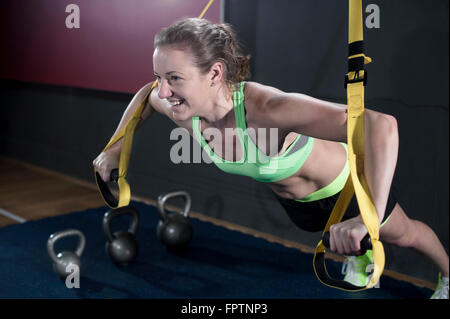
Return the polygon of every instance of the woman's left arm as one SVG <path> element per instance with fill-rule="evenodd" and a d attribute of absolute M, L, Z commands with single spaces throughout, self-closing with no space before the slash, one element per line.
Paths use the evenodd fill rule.
<path fill-rule="evenodd" d="M 396 167 L 399 144 L 398 128 L 396 119 L 392 116 L 369 110 L 365 110 L 365 141 L 364 172 L 378 215 L 380 224 L 384 217 L 389 194 Z"/>
<path fill-rule="evenodd" d="M 277 93 L 268 98 L 261 116 L 263 116 L 274 125 L 286 131 L 292 131 L 309 136 L 332 141 L 347 142 L 347 122 L 346 105 L 316 99 L 303 94 L 291 93 Z M 396 119 L 390 115 L 366 109 L 364 113 L 365 127 L 365 145 L 364 172 L 380 222 L 383 220 L 388 199 L 390 189 L 396 166 L 398 153 L 398 131 Z M 360 217 L 334 225 L 330 230 L 331 236 L 331 249 L 340 253 L 351 254 L 360 250 L 360 241 L 368 233 Z"/>
<path fill-rule="evenodd" d="M 398 151 L 398 132 L 395 117 L 369 110 L 366 110 L 364 114 L 365 125 L 364 164 L 364 174 L 368 184 L 374 205 L 378 214 L 378 220 L 380 225 L 384 217 L 390 190 L 396 166 Z M 358 255 L 361 249 L 360 242 L 368 232 L 365 226 L 361 215 L 336 224 L 330 227 L 330 249 L 344 255 Z"/>

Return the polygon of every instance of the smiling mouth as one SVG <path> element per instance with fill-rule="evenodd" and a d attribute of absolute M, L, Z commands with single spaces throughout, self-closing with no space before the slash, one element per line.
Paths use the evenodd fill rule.
<path fill-rule="evenodd" d="M 168 102 L 172 105 L 170 106 L 178 106 L 184 103 L 185 100 L 183 99 L 179 100 L 171 101 Z"/>

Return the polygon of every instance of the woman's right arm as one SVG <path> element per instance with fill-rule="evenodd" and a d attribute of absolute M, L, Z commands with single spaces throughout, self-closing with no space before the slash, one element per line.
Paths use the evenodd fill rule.
<path fill-rule="evenodd" d="M 97 171 L 105 182 L 110 181 L 110 173 L 114 168 L 118 168 L 119 164 L 120 154 L 123 141 L 123 137 L 105 151 L 100 153 L 94 160 L 93 164 Z M 137 92 L 126 109 L 112 137 L 116 136 L 128 122 L 138 107 L 140 106 L 148 92 L 151 89 L 152 83 L 148 83 Z M 141 115 L 141 119 L 138 124 L 137 128 L 154 113 L 154 109 L 149 102 L 148 97 L 144 109 Z"/>

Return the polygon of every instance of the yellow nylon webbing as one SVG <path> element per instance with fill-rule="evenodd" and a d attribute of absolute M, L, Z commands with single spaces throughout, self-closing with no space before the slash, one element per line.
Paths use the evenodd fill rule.
<path fill-rule="evenodd" d="M 100 184 L 105 184 L 101 179 L 101 178 L 94 167 L 94 174 L 98 188 L 106 204 L 112 208 L 116 208 L 129 205 L 131 194 L 130 187 L 126 179 L 129 164 L 133 138 L 135 129 L 141 118 L 141 115 L 145 107 L 146 102 L 151 92 L 158 84 L 157 80 L 155 80 L 150 89 L 146 94 L 142 102 L 124 127 L 115 135 L 111 139 L 103 150 L 103 152 L 110 148 L 114 144 L 123 137 L 124 139 L 122 145 L 119 163 L 119 176 L 117 181 L 119 190 L 119 200 L 117 206 L 112 205 L 112 203 L 106 199 L 101 187 Z M 214 1 L 215 0 L 209 0 L 209 1 L 198 17 L 198 18 L 202 18 Z"/>
<path fill-rule="evenodd" d="M 371 239 L 374 263 L 373 272 L 366 287 L 357 287 L 340 280 L 331 279 L 326 271 L 324 254 L 326 249 L 321 240 L 316 248 L 313 265 L 316 274 L 320 281 L 326 285 L 348 291 L 359 291 L 374 287 L 377 283 L 384 269 L 385 257 L 383 246 L 379 239 L 379 226 L 378 215 L 372 199 L 368 185 L 364 175 L 364 86 L 363 82 L 347 83 L 347 101 L 348 105 L 347 118 L 347 130 L 348 158 L 351 173 L 338 199 L 325 228 L 323 233 L 328 232 L 331 225 L 340 222 L 354 193 L 355 193 L 363 221 L 367 229 Z M 349 44 L 354 42 L 363 40 L 362 7 L 362 0 L 349 0 Z M 349 79 L 354 79 L 358 75 L 360 79 L 366 76 L 363 71 L 353 71 L 348 74 Z M 371 59 L 363 55 L 365 59 L 365 64 L 369 63 Z M 356 56 L 354 55 L 348 59 Z"/>

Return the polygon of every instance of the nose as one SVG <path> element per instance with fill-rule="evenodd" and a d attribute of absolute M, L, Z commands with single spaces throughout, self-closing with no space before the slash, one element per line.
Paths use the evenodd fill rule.
<path fill-rule="evenodd" d="M 173 94 L 173 93 L 170 88 L 170 86 L 167 80 L 163 79 L 162 79 L 159 85 L 159 89 L 158 96 L 160 99 L 166 99 L 172 96 Z"/>

